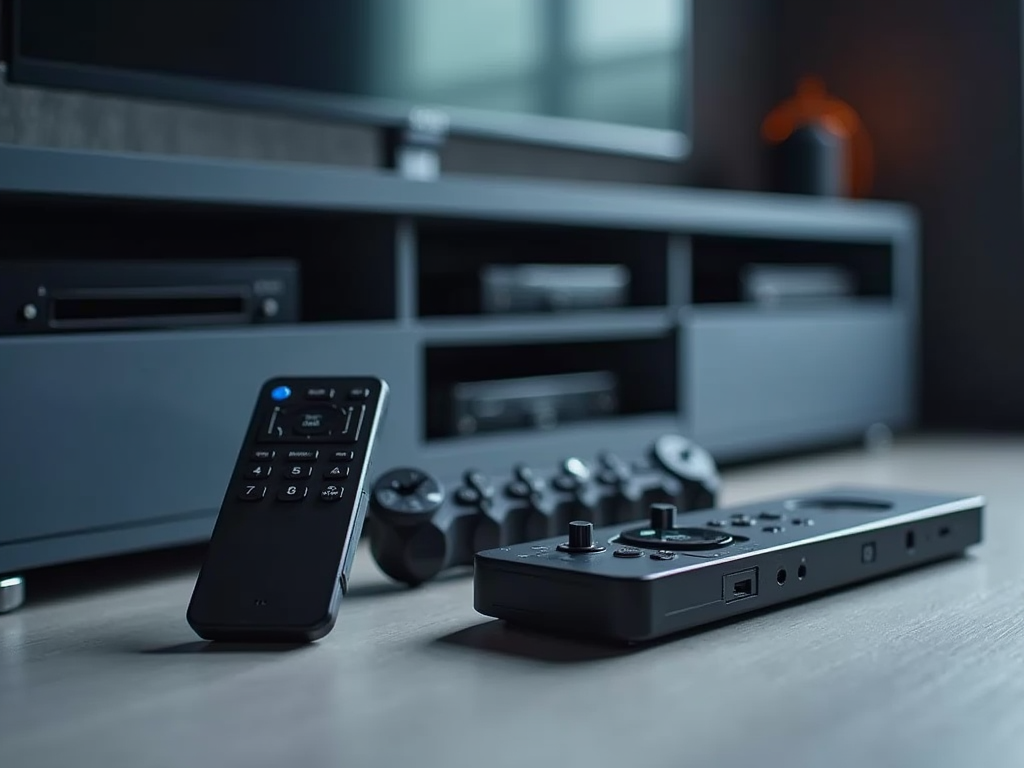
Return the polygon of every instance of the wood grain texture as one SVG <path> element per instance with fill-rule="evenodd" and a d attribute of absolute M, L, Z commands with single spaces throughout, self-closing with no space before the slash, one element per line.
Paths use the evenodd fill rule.
<path fill-rule="evenodd" d="M 372 768 L 555 765 L 573 766 L 871 768 L 1020 768 L 1024 761 L 1024 558 L 1020 550 L 1024 534 L 1024 439 L 928 439 L 902 441 L 887 452 L 852 451 L 727 471 L 724 502 L 735 503 L 842 482 L 978 493 L 989 497 L 985 543 L 972 556 L 633 651 L 619 652 L 514 631 L 473 612 L 469 578 L 451 578 L 411 591 L 388 584 L 365 551 L 359 554 L 351 593 L 335 632 L 317 645 L 293 651 L 211 651 L 192 635 L 183 618 L 198 563 L 198 552 L 160 553 L 38 575 L 29 582 L 31 603 L 22 611 L 0 618 L 0 752 L 4 766 L 261 768 L 292 765 Z"/>

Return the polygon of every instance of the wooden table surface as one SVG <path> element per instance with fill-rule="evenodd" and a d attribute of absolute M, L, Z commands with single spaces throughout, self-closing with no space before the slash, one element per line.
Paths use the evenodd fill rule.
<path fill-rule="evenodd" d="M 515 631 L 473 612 L 471 580 L 463 574 L 411 591 L 388 583 L 365 551 L 359 553 L 351 593 L 335 631 L 321 643 L 294 651 L 212 650 L 193 636 L 183 617 L 200 556 L 195 549 L 58 569 L 29 580 L 30 604 L 0 619 L 0 767 L 97 768 L 184 766 L 199 768 L 443 768 L 558 765 L 645 768 L 846 768 L 1022 768 L 1024 757 L 1024 438 L 901 439 L 890 451 L 836 453 L 726 471 L 723 501 L 730 504 L 844 481 L 983 494 L 989 499 L 985 542 L 972 556 L 633 651 L 614 650 Z"/>

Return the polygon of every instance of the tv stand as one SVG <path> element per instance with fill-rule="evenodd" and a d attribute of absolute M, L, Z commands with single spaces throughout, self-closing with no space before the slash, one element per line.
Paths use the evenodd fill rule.
<path fill-rule="evenodd" d="M 876 423 L 897 432 L 915 423 L 919 220 L 906 204 L 728 191 L 470 176 L 447 172 L 424 184 L 425 174 L 290 164 L 0 146 L 0 249 L 4 260 L 216 260 L 237 267 L 282 259 L 297 264 L 301 311 L 286 322 L 126 331 L 0 335 L 0 475 L 6 491 L 0 521 L 0 578 L 60 562 L 201 541 L 208 537 L 249 416 L 247 392 L 281 373 L 340 376 L 371 372 L 392 384 L 393 397 L 374 465 L 417 466 L 446 477 L 475 464 L 483 472 L 503 474 L 525 457 L 544 467 L 599 446 L 638 456 L 661 434 L 679 433 L 701 444 L 720 464 L 843 443 L 856 445 Z M 476 408 L 514 378 L 542 401 L 563 403 L 557 423 L 499 419 Z M 814 268 L 797 293 L 834 269 L 850 278 L 850 291 L 835 299 L 776 301 L 773 268 L 795 264 Z M 564 278 L 566 265 L 586 268 L 584 302 L 543 306 L 537 297 Z M 495 272 L 533 275 L 525 293 L 505 304 Z M 438 133 L 406 131 L 405 148 L 438 147 Z M 67 489 L 96 487 L 97 478 L 111 479 L 95 504 Z M 62 457 L 59 483 L 42 455 Z M 617 286 L 606 281 L 607 268 L 629 277 Z"/>
<path fill-rule="evenodd" d="M 386 168 L 394 171 L 403 178 L 416 181 L 432 181 L 437 179 L 441 171 L 440 152 L 447 138 L 449 127 L 448 115 L 438 110 L 422 108 L 411 111 L 405 123 L 400 126 L 387 128 L 384 132 L 384 159 Z"/>

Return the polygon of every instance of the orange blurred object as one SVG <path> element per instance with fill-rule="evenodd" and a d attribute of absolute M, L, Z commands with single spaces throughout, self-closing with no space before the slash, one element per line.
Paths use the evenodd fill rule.
<path fill-rule="evenodd" d="M 766 117 L 761 128 L 762 137 L 771 144 L 781 144 L 799 127 L 814 124 L 841 138 L 845 146 L 848 192 L 850 197 L 865 197 L 869 194 L 873 179 L 873 152 L 870 139 L 859 116 L 849 104 L 828 93 L 823 81 L 819 77 L 807 76 L 799 81 L 794 95 L 779 104 Z"/>

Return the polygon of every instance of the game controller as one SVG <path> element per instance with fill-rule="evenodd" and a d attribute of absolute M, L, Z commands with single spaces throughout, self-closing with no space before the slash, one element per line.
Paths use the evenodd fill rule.
<path fill-rule="evenodd" d="M 475 554 L 474 607 L 480 614 L 531 628 L 613 642 L 639 643 L 959 555 L 982 540 L 983 497 L 856 488 L 833 489 L 728 508 L 682 512 L 670 504 L 652 504 L 646 520 L 597 528 L 589 521 L 570 521 L 561 536 L 493 548 Z"/>
<path fill-rule="evenodd" d="M 645 455 L 630 461 L 606 451 L 590 462 L 577 457 L 565 459 L 558 468 L 547 470 L 520 464 L 507 476 L 493 477 L 469 468 L 455 483 L 447 484 L 421 468 L 396 468 L 385 473 L 373 483 L 367 529 L 371 552 L 381 570 L 393 580 L 412 586 L 419 585 L 454 567 L 472 565 L 475 552 L 555 535 L 572 521 L 585 520 L 597 526 L 614 525 L 640 518 L 653 503 L 670 503 L 682 509 L 708 508 L 716 505 L 720 481 L 717 466 L 707 451 L 681 435 L 667 434 L 655 440 Z"/>

